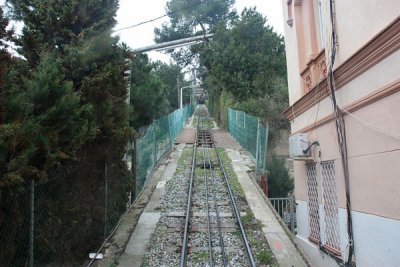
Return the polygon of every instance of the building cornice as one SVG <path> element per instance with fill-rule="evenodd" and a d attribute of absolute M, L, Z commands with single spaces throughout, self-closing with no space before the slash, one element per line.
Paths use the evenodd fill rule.
<path fill-rule="evenodd" d="M 349 58 L 334 70 L 334 75 L 336 87 L 336 90 L 340 90 L 343 86 L 394 52 L 400 49 L 400 15 L 392 23 L 379 33 Z M 294 104 L 284 111 L 284 115 L 287 119 L 292 120 L 309 109 L 328 95 L 328 88 L 327 79 L 325 78 L 298 100 Z"/>
<path fill-rule="evenodd" d="M 355 101 L 344 107 L 343 109 L 350 113 L 354 112 L 373 103 L 390 95 L 400 92 L 400 79 L 395 81 Z M 334 116 L 332 112 L 331 114 L 327 115 L 316 121 L 312 124 L 296 131 L 291 134 L 291 135 L 302 132 L 306 132 L 310 131 L 334 120 Z M 345 117 L 348 114 L 343 113 Z"/>

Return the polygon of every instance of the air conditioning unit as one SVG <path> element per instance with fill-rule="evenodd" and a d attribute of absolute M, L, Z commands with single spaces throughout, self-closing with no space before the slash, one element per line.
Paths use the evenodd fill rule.
<path fill-rule="evenodd" d="M 289 145 L 290 157 L 293 159 L 303 158 L 307 158 L 309 156 L 303 153 L 303 151 L 307 149 L 308 145 L 307 134 L 303 133 L 298 133 L 289 137 Z"/>

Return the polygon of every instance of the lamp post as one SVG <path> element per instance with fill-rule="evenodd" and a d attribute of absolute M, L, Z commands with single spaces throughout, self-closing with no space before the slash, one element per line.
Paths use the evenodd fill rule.
<path fill-rule="evenodd" d="M 182 94 L 183 90 L 183 89 L 192 88 L 192 85 L 188 86 L 185 86 L 180 89 L 180 108 L 184 107 L 183 106 L 183 92 Z"/>

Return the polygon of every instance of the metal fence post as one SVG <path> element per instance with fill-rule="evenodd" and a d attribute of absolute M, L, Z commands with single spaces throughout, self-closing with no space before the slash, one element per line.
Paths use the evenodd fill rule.
<path fill-rule="evenodd" d="M 30 187 L 30 226 L 29 245 L 29 267 L 33 267 L 34 257 L 34 225 L 35 221 L 34 214 L 34 208 L 35 200 L 34 202 L 35 194 L 35 181 L 32 179 Z"/>
<path fill-rule="evenodd" d="M 171 124 L 170 117 L 168 114 L 167 118 L 168 122 L 168 132 L 170 144 L 170 148 L 171 150 L 173 146 L 173 142 L 171 136 L 172 138 L 171 131 Z"/>
<path fill-rule="evenodd" d="M 255 160 L 256 162 L 255 166 L 256 164 L 255 171 L 255 175 L 257 175 L 258 171 L 258 163 L 259 155 L 258 151 L 259 141 L 259 132 L 260 126 L 259 119 L 257 119 L 257 126 L 256 143 L 256 158 Z"/>
<path fill-rule="evenodd" d="M 155 134 L 156 130 L 156 120 L 154 120 L 153 125 L 153 155 L 154 153 L 153 158 L 153 168 L 156 164 L 157 160 L 156 145 L 156 138 Z"/>
<path fill-rule="evenodd" d="M 105 203 L 104 220 L 104 240 L 106 239 L 107 235 L 107 213 L 108 205 L 107 201 L 108 197 L 108 183 L 107 179 L 108 173 L 107 163 L 105 163 L 105 196 Z"/>
<path fill-rule="evenodd" d="M 290 229 L 293 234 L 294 232 L 294 199 L 292 195 L 290 195 L 289 198 L 289 204 L 290 220 Z"/>
<path fill-rule="evenodd" d="M 267 171 L 267 163 L 268 155 L 267 157 L 268 149 L 268 135 L 269 129 L 269 125 L 267 122 L 267 125 L 265 129 L 265 141 L 264 156 L 263 169 L 266 173 Z"/>
<path fill-rule="evenodd" d="M 133 138 L 132 151 L 132 157 L 131 170 L 133 177 L 133 184 L 134 188 L 132 189 L 131 198 L 131 203 L 129 204 L 132 204 L 136 197 L 137 192 L 136 191 L 138 187 L 137 184 L 137 145 L 137 141 L 135 137 Z"/>

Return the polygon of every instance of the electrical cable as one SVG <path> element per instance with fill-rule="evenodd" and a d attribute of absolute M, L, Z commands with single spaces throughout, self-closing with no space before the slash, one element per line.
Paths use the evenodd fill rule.
<path fill-rule="evenodd" d="M 365 121 L 347 110 L 339 106 L 340 110 L 357 120 L 365 126 L 369 127 L 369 128 L 374 130 L 380 133 L 393 138 L 399 141 L 400 141 L 400 135 L 398 135 L 396 134 L 380 128 L 372 124 Z"/>
<path fill-rule="evenodd" d="M 153 22 L 160 19 L 171 15 L 174 14 L 190 9 L 194 7 L 202 4 L 207 2 L 207 0 L 203 0 L 195 4 L 187 6 L 181 9 L 167 13 L 161 16 L 145 21 L 129 26 L 117 29 L 113 31 L 114 33 L 120 31 L 132 28 L 143 25 L 148 23 Z"/>
<path fill-rule="evenodd" d="M 330 95 L 332 102 L 335 117 L 335 121 L 338 141 L 342 162 L 342 166 L 344 174 L 345 182 L 346 201 L 347 223 L 347 229 L 349 244 L 349 252 L 348 257 L 345 261 L 344 266 L 352 266 L 352 260 L 354 253 L 353 231 L 351 210 L 350 195 L 349 173 L 348 162 L 347 143 L 345 123 L 342 111 L 338 105 L 336 99 L 334 79 L 333 66 L 335 62 L 336 52 L 336 38 L 335 25 L 333 11 L 333 0 L 329 0 L 330 10 L 330 19 L 332 31 L 331 36 L 331 55 L 330 60 L 329 73 L 328 77 L 329 79 L 328 83 L 330 90 Z"/>

